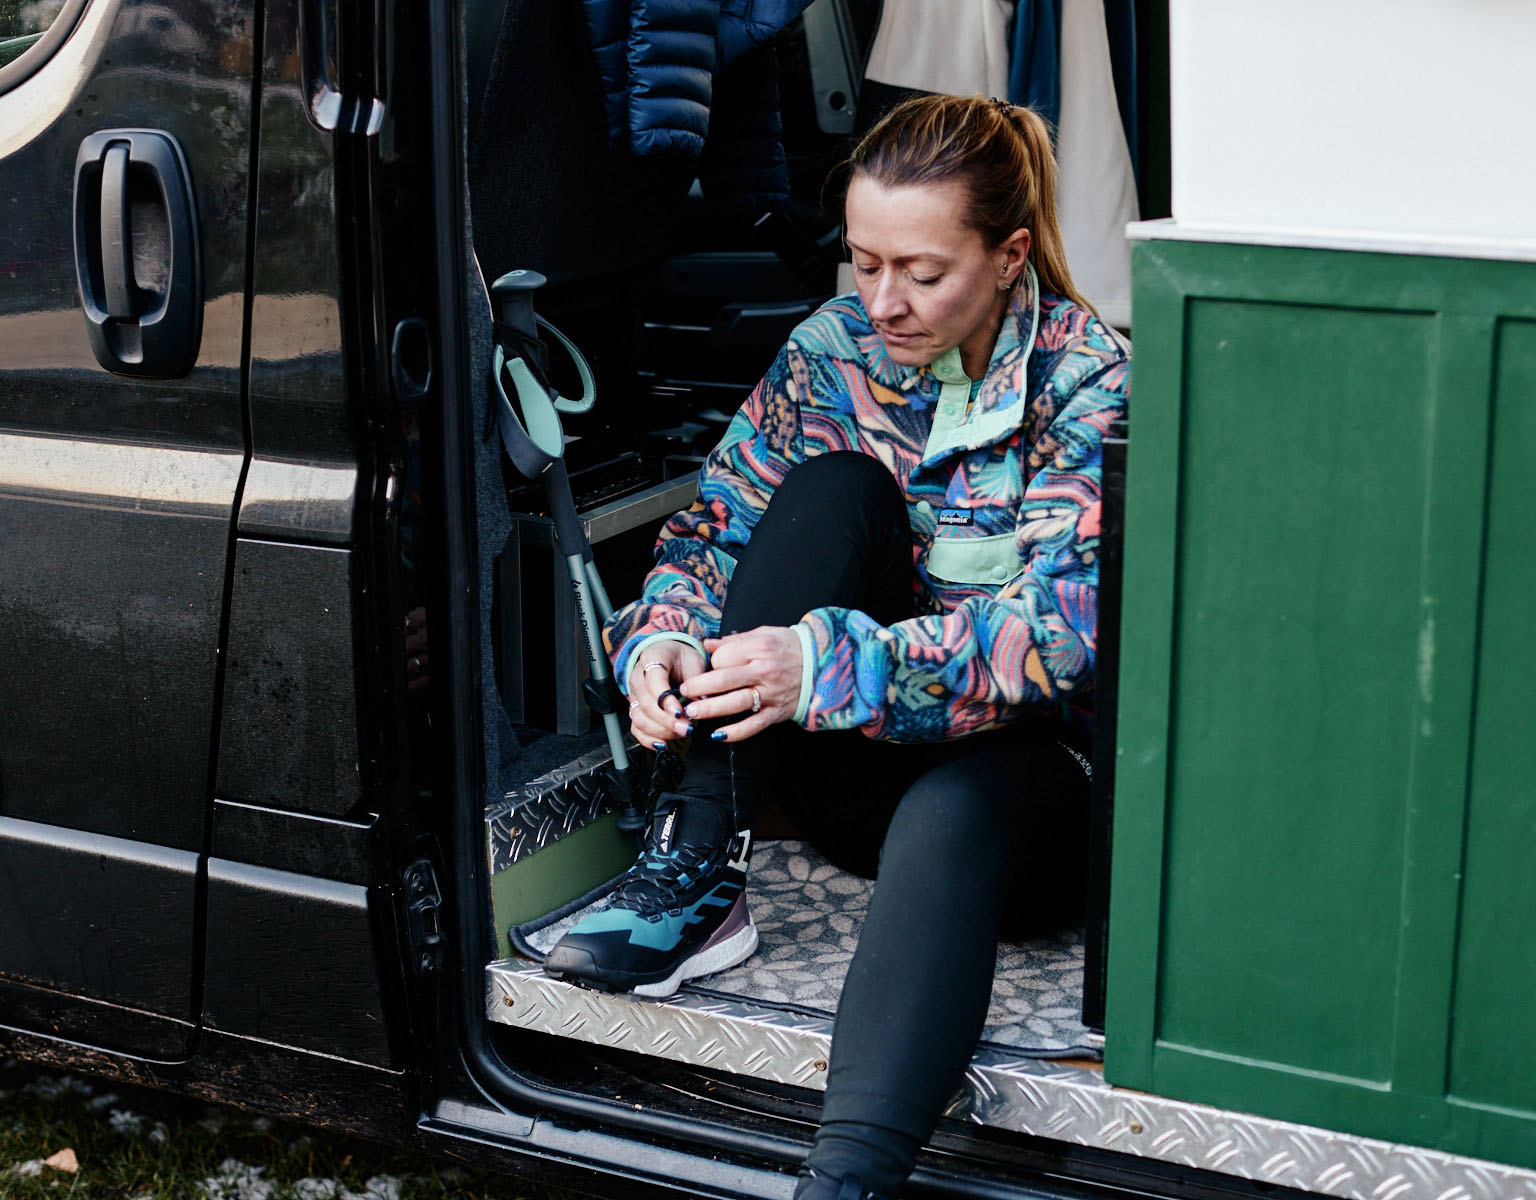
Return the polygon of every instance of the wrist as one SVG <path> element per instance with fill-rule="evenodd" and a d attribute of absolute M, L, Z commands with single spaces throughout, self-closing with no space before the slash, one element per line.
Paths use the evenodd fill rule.
<path fill-rule="evenodd" d="M 803 621 L 790 626 L 791 631 L 795 634 L 800 644 L 801 654 L 801 666 L 800 689 L 796 708 L 791 720 L 798 724 L 803 722 L 810 706 L 815 674 L 815 644 L 809 628 Z"/>
<path fill-rule="evenodd" d="M 627 696 L 629 678 L 642 653 L 649 647 L 663 642 L 680 642 L 696 650 L 702 659 L 707 663 L 708 657 L 703 645 L 698 639 L 689 634 L 678 631 L 661 631 L 648 635 L 637 642 L 630 652 L 623 674 L 621 686 Z"/>

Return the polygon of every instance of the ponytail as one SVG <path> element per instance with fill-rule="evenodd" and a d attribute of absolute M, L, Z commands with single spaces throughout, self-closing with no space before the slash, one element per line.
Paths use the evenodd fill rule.
<path fill-rule="evenodd" d="M 846 164 L 849 179 L 862 175 L 888 188 L 934 183 L 960 178 L 967 184 L 971 200 L 964 218 L 991 247 L 999 244 L 1019 228 L 1031 231 L 1029 257 L 1043 289 L 1066 297 L 1089 311 L 1094 311 L 1072 281 L 1056 214 L 1057 167 L 1046 122 L 1031 109 L 977 96 L 921 95 L 896 104 L 859 142 Z"/>
<path fill-rule="evenodd" d="M 1033 182 L 1035 194 L 1031 218 L 1013 228 L 1025 227 L 1031 230 L 1030 260 L 1034 265 L 1043 289 L 1065 296 L 1090 311 L 1096 311 L 1078 291 L 1071 276 L 1057 214 L 1058 169 L 1047 124 L 1035 111 L 1025 106 L 1002 105 L 1007 111 L 1006 122 L 1016 133 L 1023 147 L 1028 164 L 1026 180 Z M 1030 191 L 1028 181 L 1023 191 Z"/>

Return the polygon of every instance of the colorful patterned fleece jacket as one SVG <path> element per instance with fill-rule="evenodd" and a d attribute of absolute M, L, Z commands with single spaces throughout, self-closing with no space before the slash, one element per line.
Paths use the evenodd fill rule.
<path fill-rule="evenodd" d="M 973 400 L 957 349 L 916 370 L 892 363 L 856 294 L 834 298 L 798 327 L 705 462 L 695 503 L 666 522 L 640 599 L 616 613 L 604 632 L 618 681 L 625 684 L 633 657 L 649 640 L 715 637 L 734 566 L 777 485 L 795 465 L 819 453 L 853 449 L 874 456 L 891 469 L 906 498 L 919 590 L 912 617 L 884 627 L 860 611 L 836 607 L 815 608 L 794 627 L 807 654 L 797 721 L 809 730 L 858 728 L 872 737 L 913 743 L 958 737 L 1042 711 L 1087 717 L 1095 652 L 1102 437 L 1126 409 L 1130 349 L 1117 333 L 1072 301 L 1038 290 L 1032 270 L 1015 290 L 984 380 Z"/>

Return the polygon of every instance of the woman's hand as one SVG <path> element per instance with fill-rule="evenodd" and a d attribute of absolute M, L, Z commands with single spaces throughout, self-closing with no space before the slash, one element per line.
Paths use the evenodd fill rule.
<path fill-rule="evenodd" d="M 691 646 L 681 641 L 659 641 L 648 646 L 632 665 L 629 677 L 629 717 L 633 736 L 644 744 L 650 745 L 686 736 L 691 730 L 690 722 L 681 715 L 682 705 L 674 694 L 662 700 L 663 695 L 704 672 L 704 658 Z"/>
<path fill-rule="evenodd" d="M 752 736 L 780 721 L 791 719 L 798 705 L 801 685 L 802 657 L 800 638 L 788 627 L 764 626 L 742 633 L 704 641 L 710 656 L 710 669 L 687 678 L 680 690 L 689 701 L 684 711 L 688 719 L 717 719 L 744 712 L 745 720 L 719 727 L 712 736 L 724 741 L 739 741 Z"/>

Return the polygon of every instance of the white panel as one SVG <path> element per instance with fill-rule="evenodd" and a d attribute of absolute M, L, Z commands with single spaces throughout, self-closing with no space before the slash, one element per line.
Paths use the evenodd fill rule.
<path fill-rule="evenodd" d="M 1536 238 L 1536 27 L 1536 2 L 1514 0 L 1172 0 L 1170 18 L 1173 213 L 1180 223 L 1451 237 Z"/>

